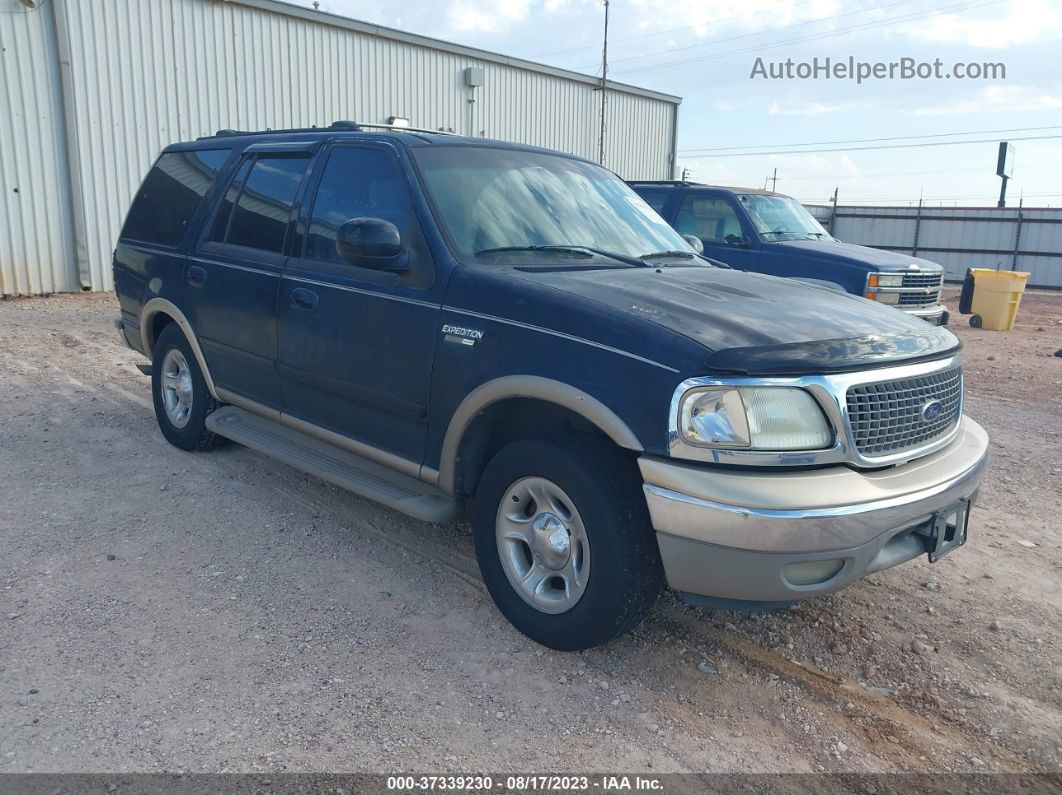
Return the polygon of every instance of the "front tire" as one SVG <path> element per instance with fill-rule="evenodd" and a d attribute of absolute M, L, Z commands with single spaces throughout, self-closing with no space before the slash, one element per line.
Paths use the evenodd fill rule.
<path fill-rule="evenodd" d="M 476 553 L 484 580 L 498 608 L 515 627 L 532 639 L 554 649 L 570 651 L 592 648 L 632 629 L 650 612 L 665 579 L 636 464 L 610 442 L 594 437 L 518 441 L 504 448 L 488 463 L 475 495 L 473 518 Z"/>
<path fill-rule="evenodd" d="M 209 450 L 219 445 L 221 438 L 206 428 L 205 418 L 219 406 L 210 393 L 197 360 L 186 337 L 178 326 L 171 323 L 160 333 L 153 350 L 152 379 L 153 402 L 157 421 L 164 436 L 172 445 L 187 451 Z"/>

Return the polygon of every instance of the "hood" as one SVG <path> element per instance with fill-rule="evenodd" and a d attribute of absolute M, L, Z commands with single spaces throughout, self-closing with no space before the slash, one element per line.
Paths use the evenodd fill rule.
<path fill-rule="evenodd" d="M 714 370 L 762 375 L 807 372 L 828 372 L 938 356 L 961 347 L 957 339 L 944 328 L 934 327 L 903 312 L 858 297 L 781 278 L 711 267 L 669 267 L 547 272 L 524 268 L 516 274 L 521 278 L 607 305 L 618 311 L 656 323 L 700 343 L 706 350 L 705 366 Z"/>
<path fill-rule="evenodd" d="M 770 242 L 763 244 L 776 252 L 781 251 L 794 256 L 841 261 L 870 267 L 877 270 L 890 271 L 905 271 L 914 263 L 922 272 L 937 273 L 943 271 L 942 266 L 929 260 L 885 250 L 834 240 L 785 240 Z"/>

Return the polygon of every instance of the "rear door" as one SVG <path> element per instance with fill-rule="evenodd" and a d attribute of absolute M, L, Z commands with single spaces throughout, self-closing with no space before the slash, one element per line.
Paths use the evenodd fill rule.
<path fill-rule="evenodd" d="M 197 250 L 187 263 L 185 278 L 194 316 L 192 321 L 217 388 L 278 410 L 282 406 L 280 377 L 276 369 L 277 336 L 275 311 L 281 272 L 292 232 L 295 201 L 312 155 L 312 145 L 286 145 L 265 144 L 248 147 L 205 230 Z"/>
<path fill-rule="evenodd" d="M 282 375 L 284 413 L 414 463 L 422 462 L 429 388 L 444 282 L 435 279 L 435 268 L 411 196 L 411 187 L 397 153 L 388 144 L 337 144 L 319 158 L 323 162 L 305 204 L 299 226 L 299 257 L 293 256 L 284 270 L 278 303 L 279 369 Z M 382 218 L 396 225 L 410 254 L 410 269 L 402 275 L 348 265 L 335 250 L 338 227 L 356 217 Z"/>
<path fill-rule="evenodd" d="M 684 191 L 676 211 L 672 226 L 681 234 L 695 236 L 702 241 L 705 256 L 722 261 L 736 268 L 755 270 L 759 252 L 755 231 L 748 227 L 738 207 L 726 194 L 697 190 Z"/>

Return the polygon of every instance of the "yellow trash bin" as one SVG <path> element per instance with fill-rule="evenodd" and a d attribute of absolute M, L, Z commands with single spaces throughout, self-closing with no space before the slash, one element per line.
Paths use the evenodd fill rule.
<path fill-rule="evenodd" d="M 1000 331 L 1008 331 L 1013 328 L 1024 289 L 1029 276 L 1029 272 L 1021 272 L 974 268 L 969 271 L 975 281 L 971 308 L 973 313 L 970 319 L 971 326 Z"/>

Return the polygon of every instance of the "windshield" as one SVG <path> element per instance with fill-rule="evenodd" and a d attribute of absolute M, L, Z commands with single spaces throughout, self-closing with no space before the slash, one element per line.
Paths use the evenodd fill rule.
<path fill-rule="evenodd" d="M 749 216 L 761 237 L 766 240 L 789 239 L 830 239 L 829 235 L 813 216 L 797 201 L 788 197 L 774 195 L 752 194 L 741 194 L 737 197 L 748 212 Z"/>
<path fill-rule="evenodd" d="M 572 248 L 587 252 L 588 257 L 611 257 L 610 264 L 641 265 L 639 257 L 660 252 L 675 252 L 684 264 L 708 264 L 692 255 L 692 249 L 666 222 L 620 179 L 602 167 L 569 158 L 542 153 L 475 146 L 438 146 L 415 148 L 414 153 L 442 225 L 461 256 L 510 256 L 531 249 L 537 257 L 548 253 L 552 260 L 572 256 Z"/>

